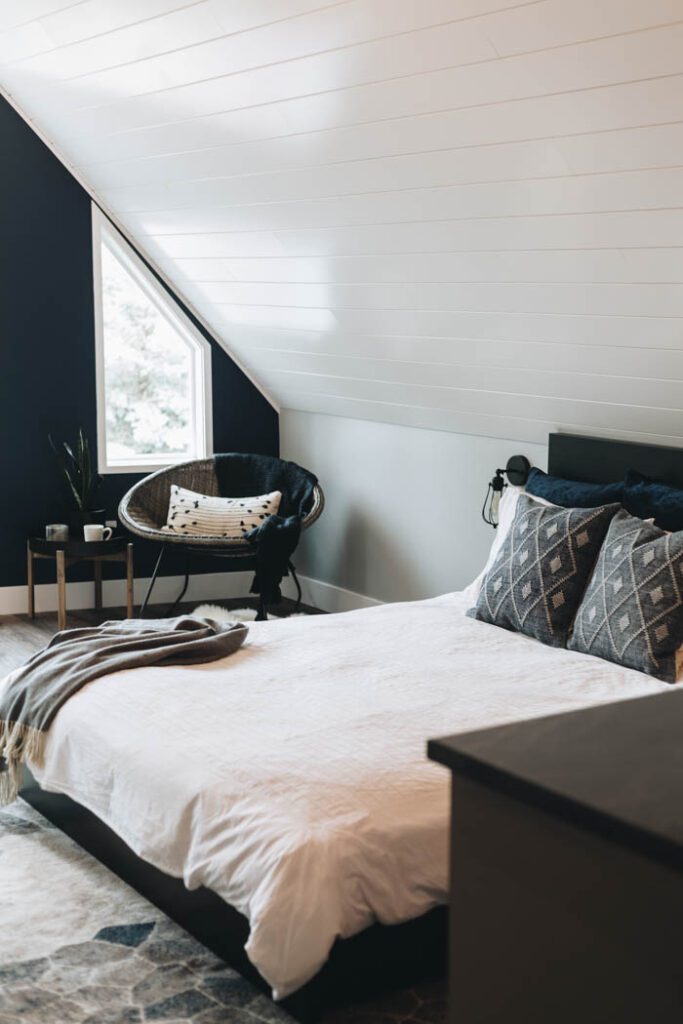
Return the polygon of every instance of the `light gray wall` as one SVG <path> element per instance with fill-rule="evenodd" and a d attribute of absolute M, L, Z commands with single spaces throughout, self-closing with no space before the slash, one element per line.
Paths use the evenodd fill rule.
<path fill-rule="evenodd" d="M 522 453 L 543 469 L 547 464 L 546 446 L 479 437 L 283 409 L 281 420 L 281 454 L 316 472 L 328 499 L 323 517 L 303 538 L 297 557 L 297 569 L 310 577 L 383 600 L 417 599 L 459 589 L 475 577 L 483 565 L 494 533 L 480 516 L 486 486 L 496 467 L 504 465 L 511 454 Z"/>

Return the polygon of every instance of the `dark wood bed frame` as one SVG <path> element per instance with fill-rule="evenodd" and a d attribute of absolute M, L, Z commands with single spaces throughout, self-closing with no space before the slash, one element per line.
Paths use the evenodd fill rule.
<path fill-rule="evenodd" d="M 249 929 L 247 919 L 205 887 L 189 892 L 182 881 L 169 876 L 143 861 L 103 822 L 69 797 L 44 792 L 28 774 L 21 795 L 35 808 L 231 966 L 267 993 L 269 988 L 243 952 Z M 403 987 L 428 978 L 445 976 L 447 945 L 447 907 L 440 907 L 419 918 L 396 926 L 373 925 L 355 937 L 337 941 L 326 965 L 313 980 L 280 1004 L 299 1020 L 314 1021 L 324 1008 L 361 999 L 390 988 Z M 683 488 L 683 449 L 564 434 L 550 434 L 548 470 L 553 475 L 592 482 L 608 482 L 622 479 L 628 469 L 637 470 L 661 481 Z"/>

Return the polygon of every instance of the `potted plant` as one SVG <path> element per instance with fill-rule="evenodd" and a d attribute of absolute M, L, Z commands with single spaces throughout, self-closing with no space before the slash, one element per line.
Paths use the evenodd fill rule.
<path fill-rule="evenodd" d="M 94 498 L 102 479 L 94 469 L 88 438 L 84 434 L 82 428 L 79 428 L 77 440 L 74 447 L 64 440 L 60 445 L 56 445 L 50 435 L 49 441 L 76 506 L 80 527 L 90 522 L 102 522 L 104 509 L 93 509 Z"/>

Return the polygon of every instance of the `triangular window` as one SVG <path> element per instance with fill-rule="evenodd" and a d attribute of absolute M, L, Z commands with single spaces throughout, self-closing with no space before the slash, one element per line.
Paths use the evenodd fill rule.
<path fill-rule="evenodd" d="M 97 208 L 93 207 L 94 272 L 97 351 L 98 433 L 99 472 L 135 472 L 151 470 L 177 462 L 205 457 L 211 451 L 210 382 L 210 347 L 143 262 Z"/>

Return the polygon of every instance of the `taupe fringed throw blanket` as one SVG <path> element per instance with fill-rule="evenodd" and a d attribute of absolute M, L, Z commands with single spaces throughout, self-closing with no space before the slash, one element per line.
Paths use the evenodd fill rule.
<path fill-rule="evenodd" d="M 235 652 L 244 642 L 249 629 L 242 623 L 219 623 L 212 620 L 182 616 L 168 619 L 112 621 L 93 627 L 68 630 L 57 633 L 46 647 L 37 653 L 22 667 L 10 675 L 8 684 L 0 693 L 0 806 L 16 799 L 23 761 L 30 760 L 38 767 L 42 766 L 45 740 L 51 724 L 64 703 L 85 685 L 97 678 L 121 670 L 154 665 L 175 665 L 210 662 Z"/>

